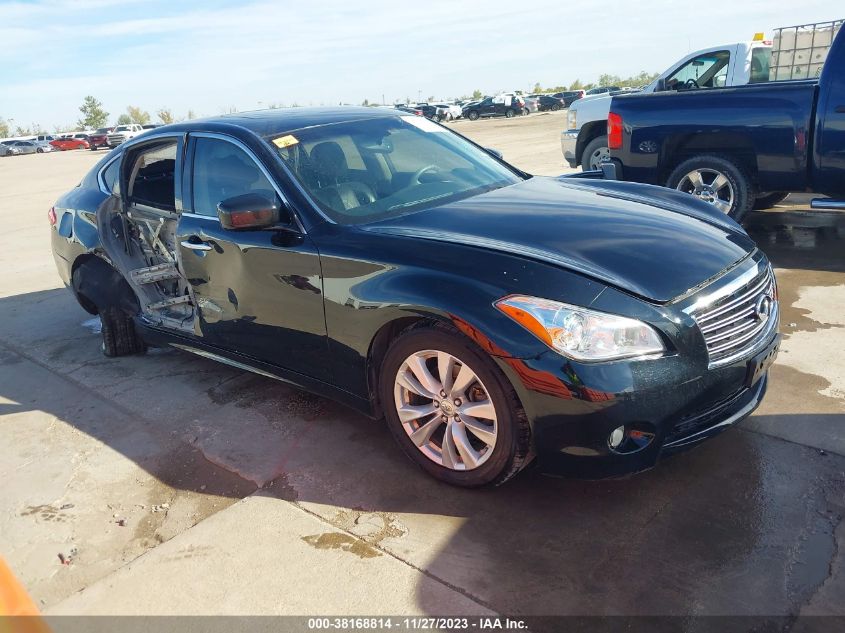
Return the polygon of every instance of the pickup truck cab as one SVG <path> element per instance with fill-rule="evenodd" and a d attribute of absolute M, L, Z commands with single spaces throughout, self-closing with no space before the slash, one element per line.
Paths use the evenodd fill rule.
<path fill-rule="evenodd" d="M 113 148 L 128 140 L 137 136 L 146 131 L 141 124 L 125 124 L 123 125 L 118 125 L 113 132 L 109 134 L 107 138 L 109 147 Z"/>
<path fill-rule="evenodd" d="M 761 200 L 783 197 L 789 192 L 812 192 L 840 198 L 845 196 L 845 36 L 841 29 L 830 47 L 819 79 L 777 81 L 745 86 L 614 97 L 607 122 L 610 154 L 618 179 L 661 185 L 689 193 L 711 204 L 739 221 Z M 834 207 L 843 203 L 827 202 Z"/>
<path fill-rule="evenodd" d="M 742 42 L 707 48 L 683 57 L 667 69 L 653 82 L 642 89 L 642 93 L 650 94 L 655 92 L 685 88 L 711 88 L 744 85 L 768 80 L 772 42 L 758 40 L 747 42 Z M 608 156 L 606 124 L 612 97 L 624 91 L 611 89 L 608 93 L 588 95 L 574 102 L 569 109 L 566 128 L 561 135 L 562 152 L 567 163 L 573 168 L 582 165 L 583 170 L 596 170 Z"/>

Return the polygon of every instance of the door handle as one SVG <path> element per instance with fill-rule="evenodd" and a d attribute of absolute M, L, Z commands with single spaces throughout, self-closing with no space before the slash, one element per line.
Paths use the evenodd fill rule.
<path fill-rule="evenodd" d="M 192 250 L 199 251 L 208 251 L 212 250 L 212 246 L 206 242 L 198 241 L 183 240 L 180 243 L 182 247 Z"/>

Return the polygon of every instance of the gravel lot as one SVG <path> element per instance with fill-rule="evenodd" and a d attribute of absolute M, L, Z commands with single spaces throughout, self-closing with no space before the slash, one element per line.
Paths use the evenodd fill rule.
<path fill-rule="evenodd" d="M 470 492 L 439 485 L 418 471 L 393 445 L 386 429 L 335 404 L 275 382 L 173 350 L 156 350 L 143 357 L 107 359 L 100 354 L 97 326 L 60 284 L 50 253 L 46 212 L 59 193 L 74 185 L 103 152 L 80 151 L 0 159 L 0 263 L 6 273 L 0 279 L 0 522 L 4 557 L 46 613 L 309 614 L 748 614 L 782 616 L 845 613 L 845 357 L 845 257 L 845 216 L 786 208 L 753 216 L 749 230 L 777 265 L 786 337 L 765 403 L 752 418 L 714 440 L 636 477 L 602 482 L 566 481 L 528 472 L 501 489 Z M 452 126 L 532 173 L 554 175 L 565 172 L 558 141 L 565 113 L 549 113 L 511 120 L 457 121 Z"/>

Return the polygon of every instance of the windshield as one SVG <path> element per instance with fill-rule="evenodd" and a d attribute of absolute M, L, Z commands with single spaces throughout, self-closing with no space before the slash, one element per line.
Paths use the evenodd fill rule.
<path fill-rule="evenodd" d="M 115 130 L 115 132 L 128 131 L 129 131 L 129 126 L 118 126 Z"/>
<path fill-rule="evenodd" d="M 412 115 L 400 117 L 388 117 L 305 128 L 268 139 L 294 176 L 326 216 L 338 223 L 357 224 L 377 221 L 388 217 L 430 208 L 513 184 L 521 180 L 521 176 L 461 137 L 422 117 Z"/>

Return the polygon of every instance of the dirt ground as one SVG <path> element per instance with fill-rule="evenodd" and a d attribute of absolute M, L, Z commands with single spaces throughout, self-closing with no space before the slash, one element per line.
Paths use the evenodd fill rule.
<path fill-rule="evenodd" d="M 634 478 L 597 482 L 555 480 L 531 471 L 497 490 L 463 491 L 435 483 L 402 456 L 383 427 L 337 405 L 270 380 L 170 349 L 155 350 L 144 356 L 108 360 L 101 355 L 98 325 L 60 284 L 49 248 L 47 211 L 59 193 L 74 186 L 103 152 L 80 151 L 0 159 L 0 266 L 0 450 L 2 555 L 47 614 L 153 613 L 158 614 L 648 614 L 845 615 L 845 523 L 845 317 L 845 215 L 807 212 L 800 202 L 752 217 L 748 230 L 777 265 L 785 339 L 766 401 L 753 417 L 718 438 Z M 451 125 L 528 171 L 552 176 L 565 172 L 558 138 L 565 114 L 552 113 L 511 120 L 459 121 Z"/>

